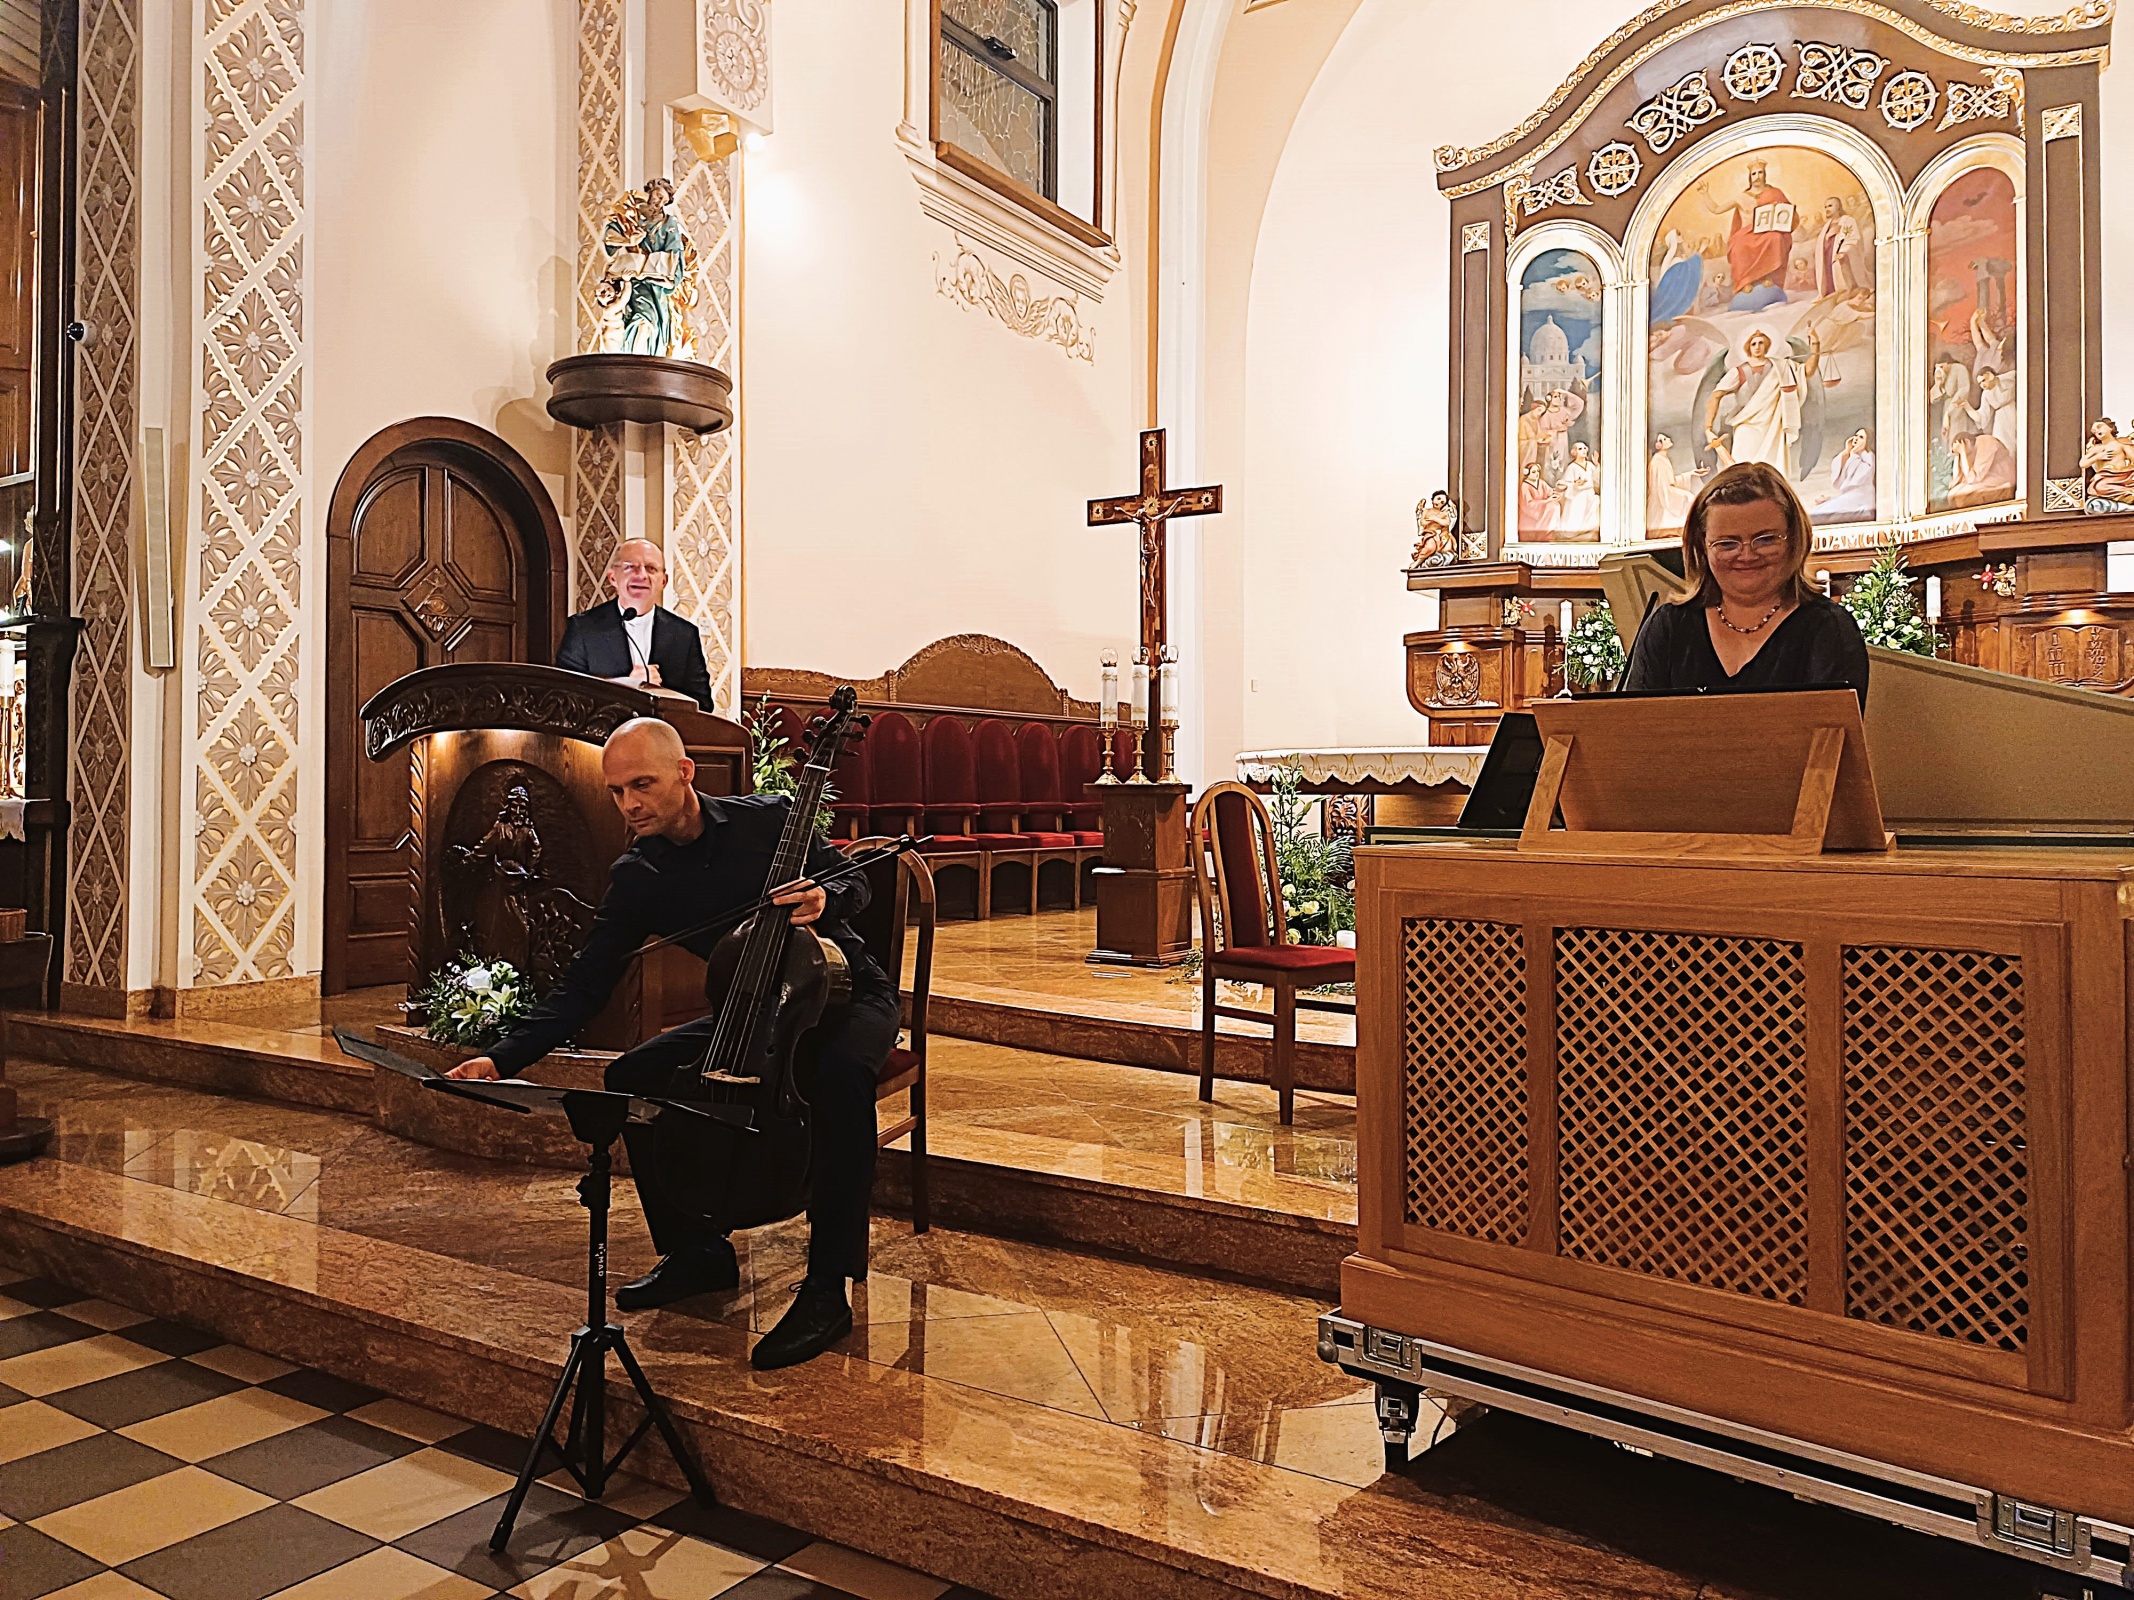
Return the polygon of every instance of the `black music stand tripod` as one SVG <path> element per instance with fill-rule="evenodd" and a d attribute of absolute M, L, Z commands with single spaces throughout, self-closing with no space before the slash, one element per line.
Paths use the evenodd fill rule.
<path fill-rule="evenodd" d="M 520 1113 L 560 1108 L 575 1136 L 588 1147 L 588 1168 L 576 1187 L 588 1214 L 587 1320 L 572 1335 L 569 1355 L 513 1489 L 488 1544 L 493 1553 L 503 1551 L 546 1453 L 552 1452 L 589 1501 L 599 1501 L 613 1475 L 651 1429 L 657 1427 L 699 1505 L 715 1509 L 719 1501 L 628 1344 L 624 1327 L 610 1320 L 606 1276 L 614 1144 L 633 1114 L 656 1108 L 686 1115 L 718 1116 L 720 1109 L 607 1091 L 565 1089 L 518 1080 L 453 1080 L 406 1058 L 337 1029 L 336 1038 L 346 1053 L 416 1078 L 429 1089 Z M 642 1421 L 611 1457 L 606 1454 L 606 1358 L 615 1354 L 645 1410 Z M 560 1444 L 553 1433 L 567 1399 L 572 1401 L 571 1422 Z"/>

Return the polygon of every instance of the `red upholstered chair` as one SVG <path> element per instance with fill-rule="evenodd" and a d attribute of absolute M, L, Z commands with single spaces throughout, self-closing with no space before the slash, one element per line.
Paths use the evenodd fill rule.
<path fill-rule="evenodd" d="M 933 878 L 926 862 L 914 853 L 873 863 L 867 871 L 872 893 L 869 904 L 851 923 L 869 951 L 898 985 L 903 997 L 906 1038 L 890 1053 L 877 1079 L 876 1103 L 908 1090 L 909 1113 L 878 1133 L 878 1148 L 909 1135 L 911 1143 L 911 1187 L 914 1233 L 925 1233 L 930 1225 L 926 1115 L 927 1016 L 936 916 Z M 878 837 L 840 843 L 840 848 L 851 854 L 889 841 Z M 915 924 L 917 931 L 909 977 L 904 969 L 908 932 Z"/>
<path fill-rule="evenodd" d="M 1081 881 L 1084 862 L 1101 857 L 1102 830 L 1083 832 L 1071 827 L 1070 809 L 1062 789 L 1062 735 L 1046 723 L 1025 724 L 1016 736 L 1022 777 L 1025 827 L 1040 830 L 1040 837 L 1056 842 L 1043 846 L 1071 863 L 1071 906 L 1078 910 L 1082 903 Z M 1070 725 L 1064 733 L 1093 733 L 1084 725 Z M 1100 743 L 1092 737 L 1088 742 L 1093 757 L 1101 751 Z"/>
<path fill-rule="evenodd" d="M 920 738 L 917 727 L 902 712 L 888 711 L 874 716 L 866 737 L 868 781 L 869 827 L 865 831 L 890 836 L 923 832 L 925 791 Z"/>
<path fill-rule="evenodd" d="M 1054 862 L 1066 863 L 1071 875 L 1075 869 L 1075 842 L 1072 834 L 1044 826 L 1057 816 L 1043 813 L 1034 818 L 1029 813 L 1015 725 L 1001 718 L 984 718 L 974 730 L 979 799 L 977 831 L 992 854 L 995 879 L 1002 864 L 1027 869 L 1028 909 L 1034 915 L 1039 907 L 1039 881 L 1044 866 Z"/>
<path fill-rule="evenodd" d="M 1083 722 L 1067 726 L 1060 735 L 1058 756 L 1061 795 L 1067 811 L 1067 829 L 1075 834 L 1078 845 L 1101 848 L 1103 841 L 1101 826 L 1101 801 L 1087 797 L 1085 788 L 1105 773 L 1104 742 L 1097 728 Z"/>
<path fill-rule="evenodd" d="M 1353 950 L 1289 944 L 1269 815 L 1259 797 L 1243 784 L 1225 781 L 1208 787 L 1195 807 L 1188 844 L 1194 867 L 1202 940 L 1202 1041 L 1201 1100 L 1212 1100 L 1217 1017 L 1273 1026 L 1273 1079 L 1283 1125 L 1293 1120 L 1295 1029 L 1297 1009 L 1354 1013 L 1354 1001 L 1299 996 L 1298 990 L 1354 981 L 1356 967 Z M 1218 1005 L 1215 988 L 1219 979 L 1266 985 L 1274 994 L 1273 1013 Z"/>
<path fill-rule="evenodd" d="M 952 870 L 968 869 L 974 878 L 975 916 L 981 920 L 990 916 L 991 862 L 983 843 L 973 836 L 977 809 L 977 787 L 975 753 L 970 733 L 958 716 L 944 712 L 931 717 L 921 735 L 925 799 L 925 828 L 936 837 L 926 851 L 937 878 Z"/>
<path fill-rule="evenodd" d="M 833 836 L 842 839 L 855 838 L 868 833 L 871 808 L 870 755 L 871 742 L 866 736 L 848 740 L 832 775 L 831 786 L 835 797 L 831 806 Z"/>

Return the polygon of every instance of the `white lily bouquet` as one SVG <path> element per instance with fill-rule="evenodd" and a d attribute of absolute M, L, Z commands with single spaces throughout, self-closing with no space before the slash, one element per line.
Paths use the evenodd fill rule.
<path fill-rule="evenodd" d="M 436 1042 L 486 1049 L 532 1010 L 533 998 L 526 977 L 509 963 L 465 955 L 447 963 L 425 983 L 409 1009 L 424 1014 L 427 1035 Z"/>

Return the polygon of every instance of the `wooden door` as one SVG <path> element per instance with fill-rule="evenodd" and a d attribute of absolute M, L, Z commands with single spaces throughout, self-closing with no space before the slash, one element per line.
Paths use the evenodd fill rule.
<path fill-rule="evenodd" d="M 446 663 L 549 660 L 560 611 L 553 583 L 562 549 L 552 507 L 529 468 L 491 435 L 492 451 L 476 451 L 460 438 L 415 437 L 376 459 L 352 493 L 348 479 L 365 463 L 360 451 L 337 489 L 328 525 L 331 560 L 327 904 L 323 961 L 325 992 L 404 982 L 409 975 L 412 756 L 407 750 L 375 763 L 364 756 L 360 709 L 376 691 L 412 671 Z"/>

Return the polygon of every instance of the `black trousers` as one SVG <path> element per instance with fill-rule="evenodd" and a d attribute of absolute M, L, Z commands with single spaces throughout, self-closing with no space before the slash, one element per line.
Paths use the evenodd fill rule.
<path fill-rule="evenodd" d="M 875 1088 L 881 1068 L 896 1040 L 901 1016 L 897 993 L 880 987 L 857 990 L 840 1021 L 817 1036 L 811 1120 L 814 1149 L 814 1185 L 808 1212 L 810 1224 L 809 1276 L 824 1282 L 865 1275 L 871 1193 L 878 1150 Z M 701 1059 L 716 1027 L 716 1017 L 705 1017 L 666 1032 L 618 1056 L 605 1073 L 607 1089 L 650 1096 L 667 1093 L 679 1071 Z M 693 1250 L 718 1250 L 725 1242 L 701 1218 L 669 1202 L 654 1184 L 640 1179 L 636 1185 L 654 1244 L 662 1256 Z M 655 1171 L 648 1128 L 634 1123 L 623 1134 L 635 1174 Z"/>

